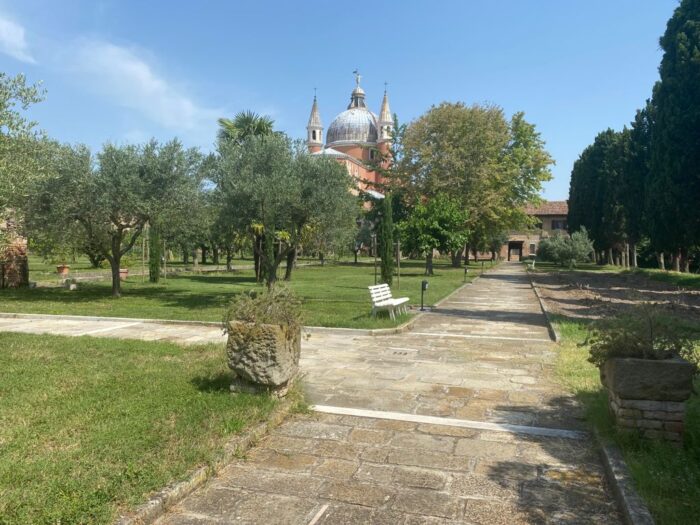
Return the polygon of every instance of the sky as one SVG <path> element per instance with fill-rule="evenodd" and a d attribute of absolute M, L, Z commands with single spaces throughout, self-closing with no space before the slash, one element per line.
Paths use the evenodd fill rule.
<path fill-rule="evenodd" d="M 31 83 L 41 81 L 47 97 L 28 113 L 52 137 L 63 142 L 81 142 L 97 149 L 106 142 L 124 143 L 177 137 L 186 145 L 212 150 L 219 118 L 249 109 L 273 117 L 277 128 L 296 138 L 304 138 L 315 88 L 325 128 L 346 107 L 354 84 L 353 70 L 360 69 L 369 107 L 378 114 L 386 81 L 392 110 L 406 124 L 442 101 L 501 105 L 507 116 L 524 110 L 527 120 L 535 124 L 555 161 L 553 180 L 545 184 L 543 196 L 549 200 L 567 199 L 570 173 L 575 159 L 602 129 L 626 126 L 651 93 L 661 56 L 658 42 L 678 0 L 445 0 L 438 2 L 406 0 L 364 2 L 180 0 L 131 1 L 127 0 L 25 0 L 21 2 L 0 0 L 0 71 L 12 75 L 23 72 Z"/>

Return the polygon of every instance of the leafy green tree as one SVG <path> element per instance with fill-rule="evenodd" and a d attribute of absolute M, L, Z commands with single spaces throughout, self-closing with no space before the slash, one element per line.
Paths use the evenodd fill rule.
<path fill-rule="evenodd" d="M 22 113 L 43 99 L 44 93 L 38 85 L 28 85 L 23 74 L 12 77 L 0 71 L 0 211 L 12 207 L 16 214 L 21 213 L 25 201 L 28 195 L 28 185 L 33 179 L 46 173 L 48 167 L 41 162 L 40 149 L 46 144 L 41 140 L 42 134 L 36 129 L 36 123 L 25 118 Z"/>
<path fill-rule="evenodd" d="M 622 253 L 626 242 L 625 210 L 622 201 L 625 168 L 628 156 L 627 150 L 629 146 L 629 129 L 619 133 L 609 129 L 597 135 L 593 144 L 585 149 L 574 165 L 571 177 L 569 199 L 569 212 L 568 223 L 571 230 L 577 230 L 584 227 L 589 231 L 596 250 L 605 254 L 608 264 L 616 264 L 615 253 Z"/>
<path fill-rule="evenodd" d="M 279 264 L 299 248 L 308 234 L 308 228 L 312 226 L 317 232 L 330 231 L 342 226 L 353 228 L 357 210 L 356 200 L 350 192 L 352 181 L 346 169 L 331 158 L 309 155 L 301 143 L 294 144 L 284 135 L 275 134 L 267 136 L 250 136 L 239 144 L 231 143 L 222 148 L 218 183 L 227 216 L 237 229 L 252 232 L 254 249 L 260 260 L 261 273 L 269 287 L 276 283 Z"/>
<path fill-rule="evenodd" d="M 638 267 L 638 245 L 648 232 L 647 216 L 647 201 L 648 197 L 646 188 L 651 178 L 651 170 L 650 166 L 651 158 L 651 131 L 653 115 L 653 107 L 651 101 L 647 101 L 645 108 L 637 111 L 629 133 L 626 138 L 630 141 L 626 150 L 627 155 L 624 161 L 620 197 L 624 211 L 626 232 L 630 245 L 630 266 Z"/>
<path fill-rule="evenodd" d="M 185 149 L 178 140 L 173 140 L 163 145 L 153 141 L 146 144 L 141 152 L 143 167 L 154 185 L 164 188 L 169 188 L 169 199 L 152 201 L 149 211 L 149 280 L 155 283 L 159 282 L 161 259 L 167 255 L 163 252 L 163 241 L 183 228 L 183 224 L 193 220 L 192 209 L 197 203 L 200 186 L 200 171 L 202 164 L 201 154 L 195 149 Z"/>
<path fill-rule="evenodd" d="M 30 208 L 30 221 L 33 230 L 53 238 L 56 245 L 63 241 L 61 229 L 79 228 L 84 239 L 94 251 L 109 261 L 112 275 L 112 295 L 118 298 L 121 294 L 121 285 L 119 275 L 122 257 L 130 251 L 140 236 L 147 222 L 155 215 L 163 212 L 166 202 L 170 211 L 182 198 L 179 194 L 182 188 L 179 176 L 175 173 L 169 174 L 153 168 L 153 158 L 161 148 L 154 140 L 143 146 L 128 145 L 124 146 L 105 145 L 94 161 L 88 148 L 82 146 L 64 147 L 63 152 L 67 160 L 60 163 L 55 173 L 36 184 Z M 179 149 L 179 143 L 172 142 L 162 148 Z"/>
<path fill-rule="evenodd" d="M 403 186 L 413 191 L 408 199 L 413 206 L 422 199 L 445 193 L 458 198 L 463 208 L 468 211 L 467 222 L 459 227 L 459 231 L 473 248 L 485 245 L 494 232 L 501 232 L 526 225 L 527 218 L 523 210 L 525 204 L 536 201 L 543 182 L 551 178 L 550 167 L 553 161 L 544 148 L 544 143 L 533 125 L 527 122 L 522 113 L 516 113 L 508 122 L 500 107 L 479 105 L 467 106 L 461 103 L 443 103 L 434 107 L 409 125 L 403 138 L 403 157 L 401 164 Z M 459 266 L 465 245 L 454 247 L 452 254 L 453 264 Z"/>
<path fill-rule="evenodd" d="M 381 213 L 379 217 L 379 225 L 377 238 L 378 242 L 378 249 L 381 262 L 380 266 L 381 282 L 391 285 L 393 280 L 394 260 L 394 251 L 392 207 L 392 196 L 388 192 L 381 201 Z"/>
<path fill-rule="evenodd" d="M 433 275 L 433 251 L 448 252 L 465 245 L 467 234 L 462 227 L 468 218 L 468 213 L 462 206 L 458 199 L 444 194 L 438 194 L 424 202 L 419 202 L 414 208 L 408 219 L 399 225 L 402 239 L 402 246 L 407 250 L 423 254 L 426 258 L 425 275 Z"/>
<path fill-rule="evenodd" d="M 700 135 L 700 31 L 700 0 L 682 0 L 674 12 L 660 41 L 663 54 L 659 70 L 661 79 L 654 89 L 653 100 L 655 110 L 651 146 L 651 170 L 653 174 L 649 190 L 650 214 L 653 244 L 660 244 L 674 255 L 674 269 L 687 269 L 688 249 L 700 241 Z"/>
<path fill-rule="evenodd" d="M 551 237 L 544 239 L 539 243 L 537 255 L 539 259 L 556 263 L 562 266 L 574 267 L 577 263 L 589 261 L 594 250 L 593 243 L 589 238 L 585 226 L 580 229 L 569 236 L 561 234 L 557 234 Z"/>

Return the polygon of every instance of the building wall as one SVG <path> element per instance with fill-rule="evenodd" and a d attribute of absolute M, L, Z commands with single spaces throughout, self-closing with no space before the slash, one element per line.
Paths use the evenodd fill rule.
<path fill-rule="evenodd" d="M 535 255 L 542 239 L 549 237 L 558 233 L 567 234 L 567 215 L 548 215 L 544 216 L 535 215 L 539 222 L 538 227 L 531 231 L 512 232 L 507 243 L 502 246 L 499 255 L 502 260 L 509 260 L 509 251 L 511 256 L 510 260 L 518 260 L 513 250 L 514 246 L 522 244 L 522 257 L 524 258 Z"/>

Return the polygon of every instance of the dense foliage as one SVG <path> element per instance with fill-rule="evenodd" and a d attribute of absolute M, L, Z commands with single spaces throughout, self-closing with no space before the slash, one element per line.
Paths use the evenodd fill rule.
<path fill-rule="evenodd" d="M 523 113 L 517 113 L 508 121 L 500 107 L 487 105 L 467 106 L 461 103 L 444 103 L 433 107 L 406 128 L 398 173 L 394 183 L 404 192 L 406 205 L 409 210 L 422 207 L 418 213 L 423 216 L 426 210 L 424 200 L 430 201 L 440 195 L 449 195 L 468 215 L 453 233 L 464 238 L 461 245 L 451 241 L 446 249 L 452 256 L 454 265 L 458 265 L 466 245 L 474 251 L 488 249 L 494 239 L 502 237 L 504 232 L 530 225 L 524 210 L 526 204 L 536 202 L 543 182 L 551 178 L 550 167 L 553 162 L 534 126 L 525 120 Z M 414 219 L 411 228 L 417 226 Z"/>
<path fill-rule="evenodd" d="M 652 359 L 666 359 L 677 356 L 685 359 L 697 366 L 700 361 L 700 356 L 696 350 L 693 340 L 678 319 L 660 312 L 658 306 L 648 303 L 640 303 L 623 314 L 614 317 L 601 319 L 593 324 L 587 341 L 591 347 L 589 361 L 600 368 L 609 358 L 622 357 Z"/>
<path fill-rule="evenodd" d="M 700 244 L 700 153 L 700 21 L 700 0 L 683 0 L 675 11 L 660 42 L 664 54 L 659 68 L 660 78 L 644 108 L 638 111 L 630 127 L 618 132 L 609 129 L 599 134 L 593 143 L 582 152 L 572 171 L 569 199 L 569 226 L 573 229 L 586 226 L 594 242 L 598 262 L 636 267 L 638 263 L 638 246 L 646 244 L 655 252 L 658 266 L 664 269 L 670 256 L 672 270 L 689 271 L 692 260 L 698 256 Z"/>
<path fill-rule="evenodd" d="M 589 238 L 586 229 L 582 228 L 581 230 L 568 235 L 557 234 L 543 240 L 539 243 L 537 251 L 537 258 L 546 261 L 553 262 L 562 266 L 574 267 L 576 263 L 589 262 L 594 249 L 592 241 Z"/>
<path fill-rule="evenodd" d="M 302 304 L 300 299 L 286 286 L 278 285 L 262 291 L 251 291 L 236 295 L 227 308 L 224 318 L 224 330 L 226 330 L 230 322 L 234 320 L 250 323 L 285 325 L 291 328 L 290 332 L 302 325 L 303 319 Z"/>

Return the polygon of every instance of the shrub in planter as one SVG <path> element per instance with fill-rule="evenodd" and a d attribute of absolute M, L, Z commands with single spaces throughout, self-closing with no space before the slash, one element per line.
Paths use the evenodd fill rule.
<path fill-rule="evenodd" d="M 283 397 L 298 374 L 300 353 L 302 318 L 301 301 L 286 287 L 278 285 L 268 290 L 241 294 L 235 297 L 228 308 L 224 318 L 224 328 L 228 335 L 227 350 L 228 365 L 233 371 L 235 376 L 230 390 L 240 392 L 256 392 L 267 391 Z"/>
<path fill-rule="evenodd" d="M 600 368 L 601 380 L 608 392 L 610 409 L 615 417 L 618 428 L 635 429 L 647 437 L 681 442 L 684 428 L 685 402 L 693 392 L 693 380 L 698 371 L 699 356 L 692 339 L 681 324 L 652 304 L 645 303 L 620 316 L 595 323 L 588 340 L 590 347 L 590 361 Z"/>

